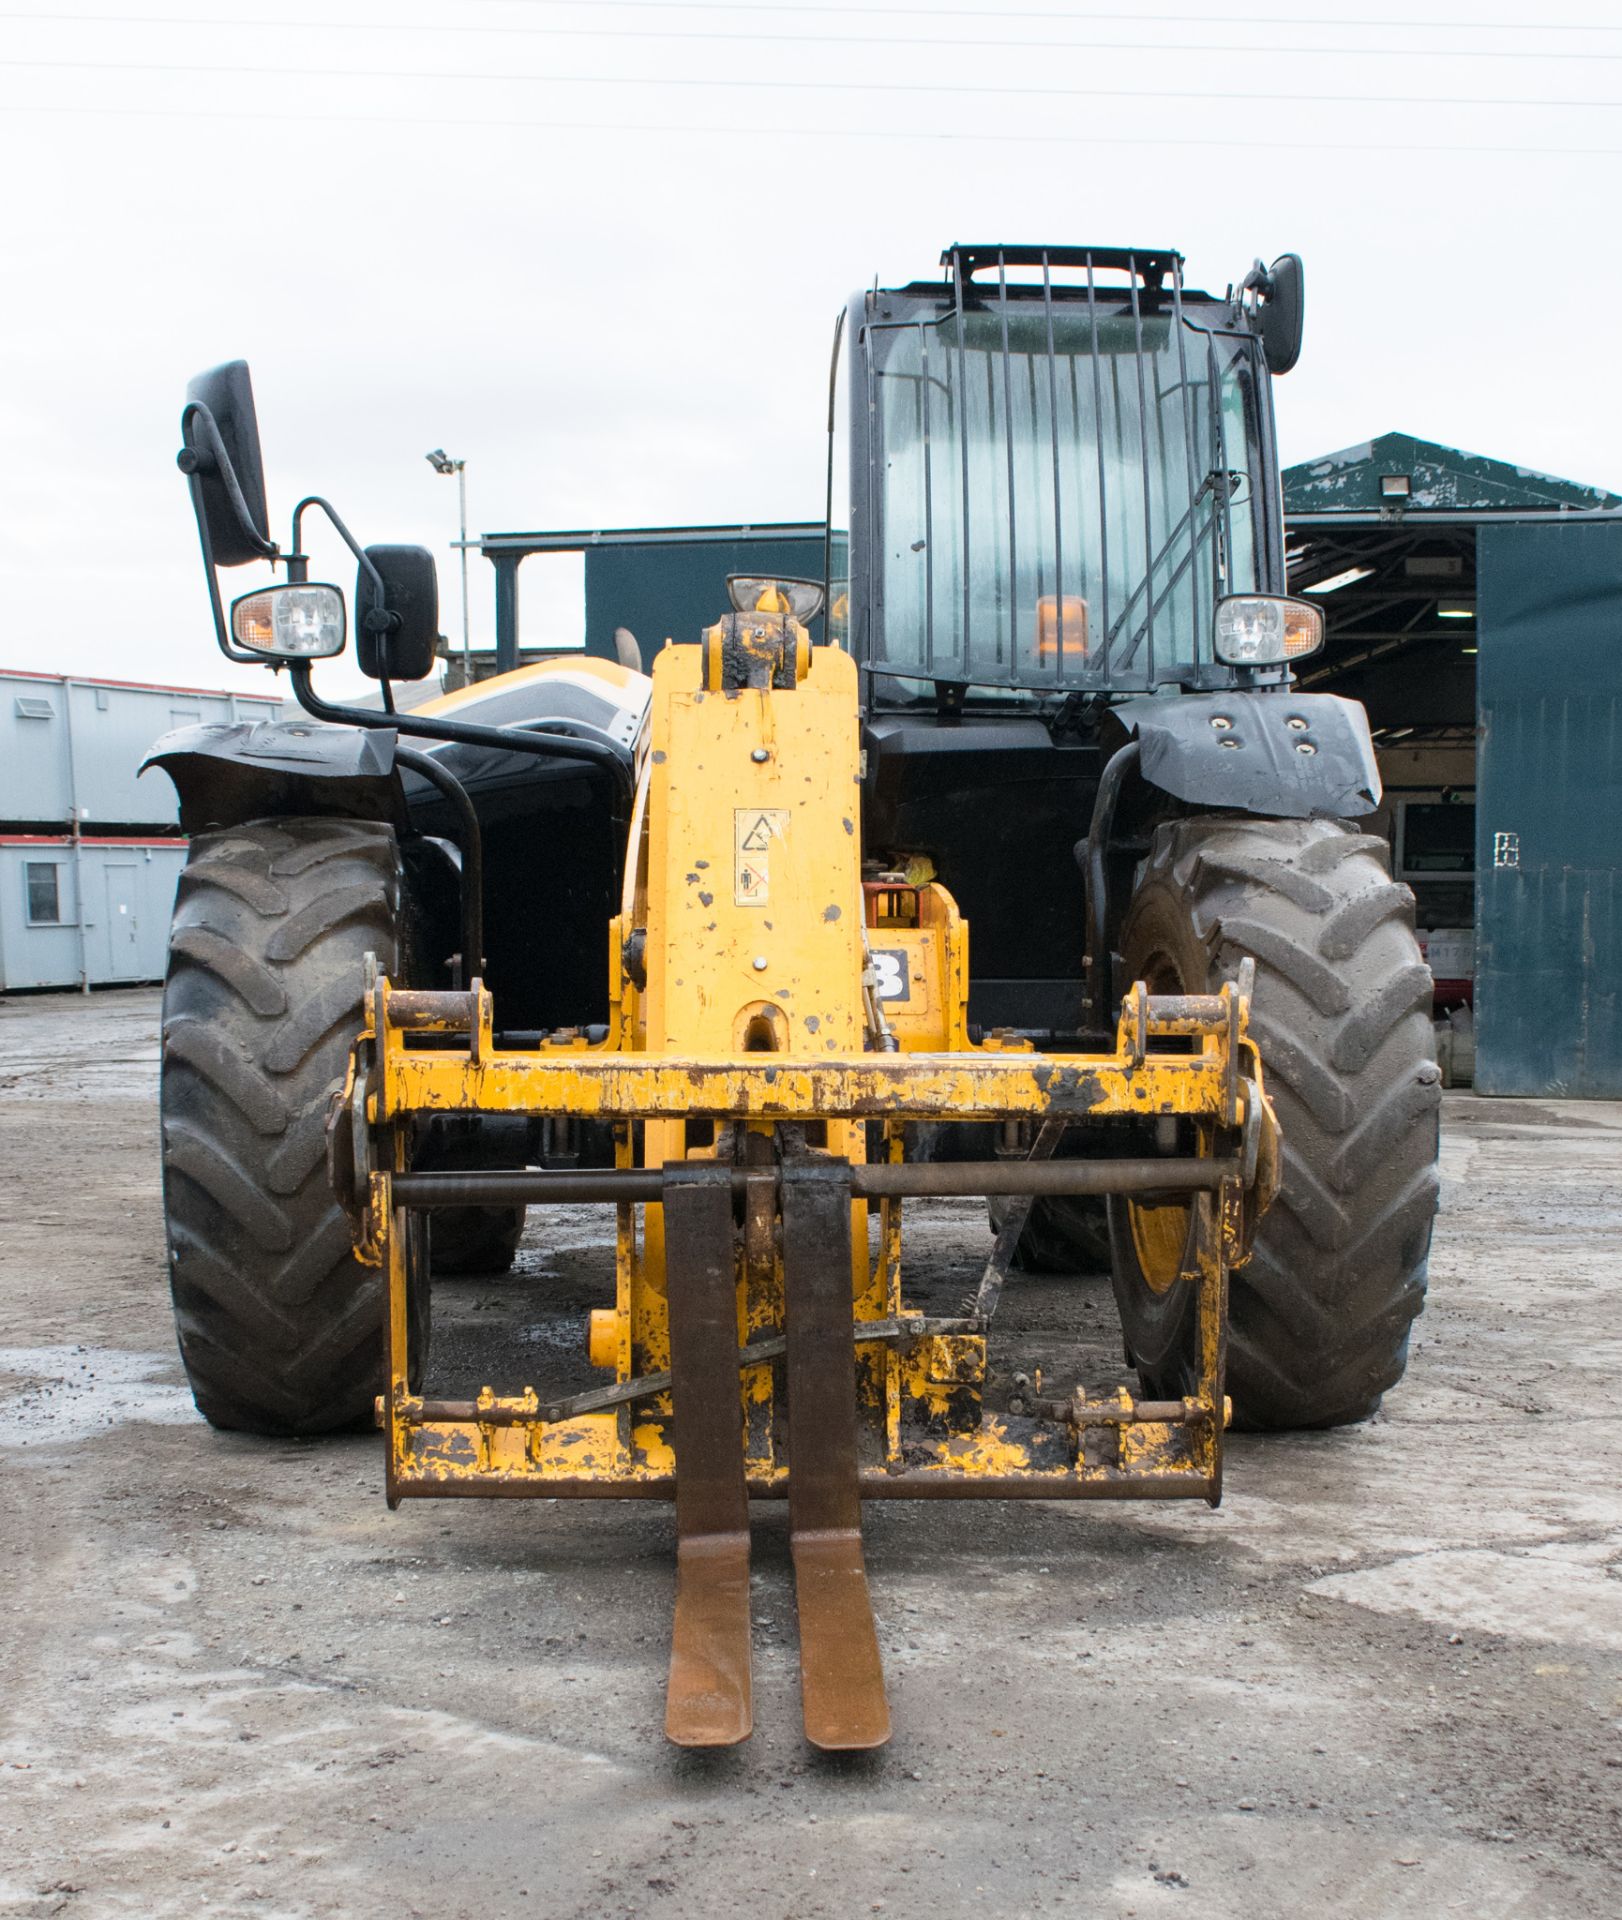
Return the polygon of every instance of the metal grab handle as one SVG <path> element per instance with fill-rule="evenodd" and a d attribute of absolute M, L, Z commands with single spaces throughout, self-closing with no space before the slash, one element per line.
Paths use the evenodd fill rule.
<path fill-rule="evenodd" d="M 1182 256 L 1172 249 L 1129 249 L 1106 247 L 1007 245 L 955 245 L 944 250 L 940 263 L 943 267 L 956 267 L 966 281 L 981 271 L 994 271 L 1003 266 L 1023 266 L 1118 270 L 1133 273 L 1153 290 L 1181 264 Z"/>

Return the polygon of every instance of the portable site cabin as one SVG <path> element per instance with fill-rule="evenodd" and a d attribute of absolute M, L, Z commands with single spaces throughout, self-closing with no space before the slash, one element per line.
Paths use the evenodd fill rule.
<path fill-rule="evenodd" d="M 160 979 L 164 972 L 170 911 L 185 853 L 173 784 L 160 772 L 137 772 L 148 747 L 164 732 L 193 722 L 272 719 L 282 708 L 276 695 L 244 696 L 184 688 L 0 670 L 0 990 L 98 986 Z"/>

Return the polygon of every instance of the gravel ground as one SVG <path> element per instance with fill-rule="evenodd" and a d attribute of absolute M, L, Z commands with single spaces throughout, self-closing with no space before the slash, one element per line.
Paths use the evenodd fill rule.
<path fill-rule="evenodd" d="M 1622 1106 L 1446 1098 L 1444 1214 L 1408 1379 L 1373 1423 L 1334 1434 L 1231 1442 L 1225 1507 L 881 1504 L 866 1519 L 870 1566 L 897 1732 L 889 1750 L 857 1762 L 821 1760 L 801 1742 L 785 1516 L 756 1522 L 756 1737 L 733 1755 L 682 1756 L 660 1738 L 674 1548 L 668 1511 L 644 1504 L 421 1502 L 385 1511 L 376 1437 L 284 1444 L 213 1434 L 195 1416 L 174 1355 L 165 1296 L 156 1151 L 156 992 L 0 1002 L 0 1152 L 8 1202 L 0 1265 L 0 1611 L 0 1915 L 429 1917 L 439 1920 L 738 1914 L 761 1920 L 895 1913 L 1267 1920 L 1272 1916 L 1610 1916 L 1622 1909 L 1622 1316 Z M 573 1377 L 583 1304 L 606 1297 L 612 1253 L 596 1214 L 558 1211 L 528 1237 L 514 1281 L 449 1285 L 435 1302 L 441 1374 L 461 1378 L 521 1340 L 503 1380 Z M 1017 1351 L 1104 1381 L 1119 1375 L 1118 1333 L 1099 1282 L 1015 1281 L 1005 1307 Z M 975 1207 L 920 1209 L 911 1255 L 925 1291 L 960 1292 L 986 1247 Z"/>

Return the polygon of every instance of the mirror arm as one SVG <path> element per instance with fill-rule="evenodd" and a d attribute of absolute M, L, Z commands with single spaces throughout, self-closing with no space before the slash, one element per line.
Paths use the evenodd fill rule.
<path fill-rule="evenodd" d="M 201 479 L 194 470 L 187 476 L 199 537 L 209 595 L 217 646 L 228 660 L 238 663 L 263 666 L 265 662 L 263 657 L 238 648 L 232 642 L 220 593 L 206 513 L 202 499 Z"/>
<path fill-rule="evenodd" d="M 198 422 L 215 469 L 223 480 L 242 535 L 266 559 L 274 563 L 279 556 L 279 548 L 260 531 L 250 515 L 236 475 L 215 421 L 209 409 L 199 401 L 189 401 L 183 409 L 181 419 L 183 438 L 190 423 Z M 199 476 L 205 465 L 195 448 L 185 444 L 177 456 L 177 465 L 192 483 L 194 504 L 201 514 Z"/>
<path fill-rule="evenodd" d="M 192 448 L 183 445 L 176 464 L 186 477 L 203 558 L 217 645 L 224 656 L 235 663 L 265 665 L 263 657 L 238 648 L 232 643 L 219 589 L 214 554 L 202 489 L 202 462 Z M 266 541 L 253 524 L 211 412 L 199 402 L 189 402 L 182 412 L 182 435 L 193 420 L 199 421 L 212 458 L 224 478 L 240 527 L 274 565 L 280 553 L 275 543 Z"/>
<path fill-rule="evenodd" d="M 324 497 L 311 495 L 300 500 L 295 507 L 292 518 L 292 538 L 295 552 L 287 557 L 290 570 L 295 561 L 307 568 L 308 560 L 302 549 L 302 520 L 306 509 L 317 508 L 324 515 L 367 575 L 380 601 L 386 598 L 384 583 L 374 564 L 330 503 Z"/>
<path fill-rule="evenodd" d="M 313 691 L 310 662 L 298 660 L 289 666 L 290 677 L 298 703 L 310 716 L 330 723 L 385 730 L 420 738 L 584 762 L 606 771 L 627 803 L 633 796 L 633 771 L 606 739 L 601 742 L 553 732 L 497 728 L 411 714 L 331 705 Z"/>
<path fill-rule="evenodd" d="M 386 588 L 377 568 L 330 502 L 320 496 L 310 495 L 301 499 L 294 508 L 292 519 L 292 540 L 294 551 L 287 556 L 289 583 L 302 583 L 308 575 L 308 556 L 303 552 L 302 523 L 305 511 L 310 508 L 318 509 L 338 534 L 369 580 L 379 603 L 386 602 Z M 375 612 L 367 616 L 368 630 L 375 632 L 393 632 L 400 624 L 400 617 L 393 613 Z M 391 714 L 394 709 L 386 679 L 383 684 L 384 708 Z"/>

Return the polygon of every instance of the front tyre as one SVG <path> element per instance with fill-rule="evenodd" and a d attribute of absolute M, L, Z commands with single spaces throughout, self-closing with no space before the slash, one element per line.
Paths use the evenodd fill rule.
<path fill-rule="evenodd" d="M 164 1197 L 175 1322 L 182 1359 L 198 1407 L 213 1426 L 265 1434 L 308 1434 L 351 1426 L 368 1419 L 382 1380 L 382 1279 L 352 1256 L 350 1223 L 330 1188 L 324 1131 L 329 1094 L 341 1083 L 362 1019 L 364 956 L 371 951 L 390 974 L 401 966 L 402 874 L 395 834 L 386 826 L 347 819 L 262 820 L 196 836 L 178 890 L 162 1013 L 161 1086 Z M 425 1235 L 408 1241 L 416 1357 L 426 1352 L 427 1318 Z"/>
<path fill-rule="evenodd" d="M 1385 842 L 1336 823 L 1211 815 L 1160 826 L 1121 930 L 1126 975 L 1160 993 L 1215 992 L 1249 956 L 1257 965 L 1250 1024 L 1283 1134 L 1282 1188 L 1259 1228 L 1251 1260 L 1231 1276 L 1227 1382 L 1237 1425 L 1255 1428 L 1321 1428 L 1365 1419 L 1404 1372 L 1411 1323 L 1422 1307 L 1436 1195 L 1440 1088 L 1429 1015 L 1431 979 L 1414 938 L 1412 895 L 1389 878 Z M 1150 1398 L 1179 1398 L 1193 1384 L 1193 1287 L 1175 1279 L 1189 1217 L 1185 1203 L 1157 1206 L 1116 1198 L 1109 1203 L 1114 1282 L 1127 1345 Z"/>

